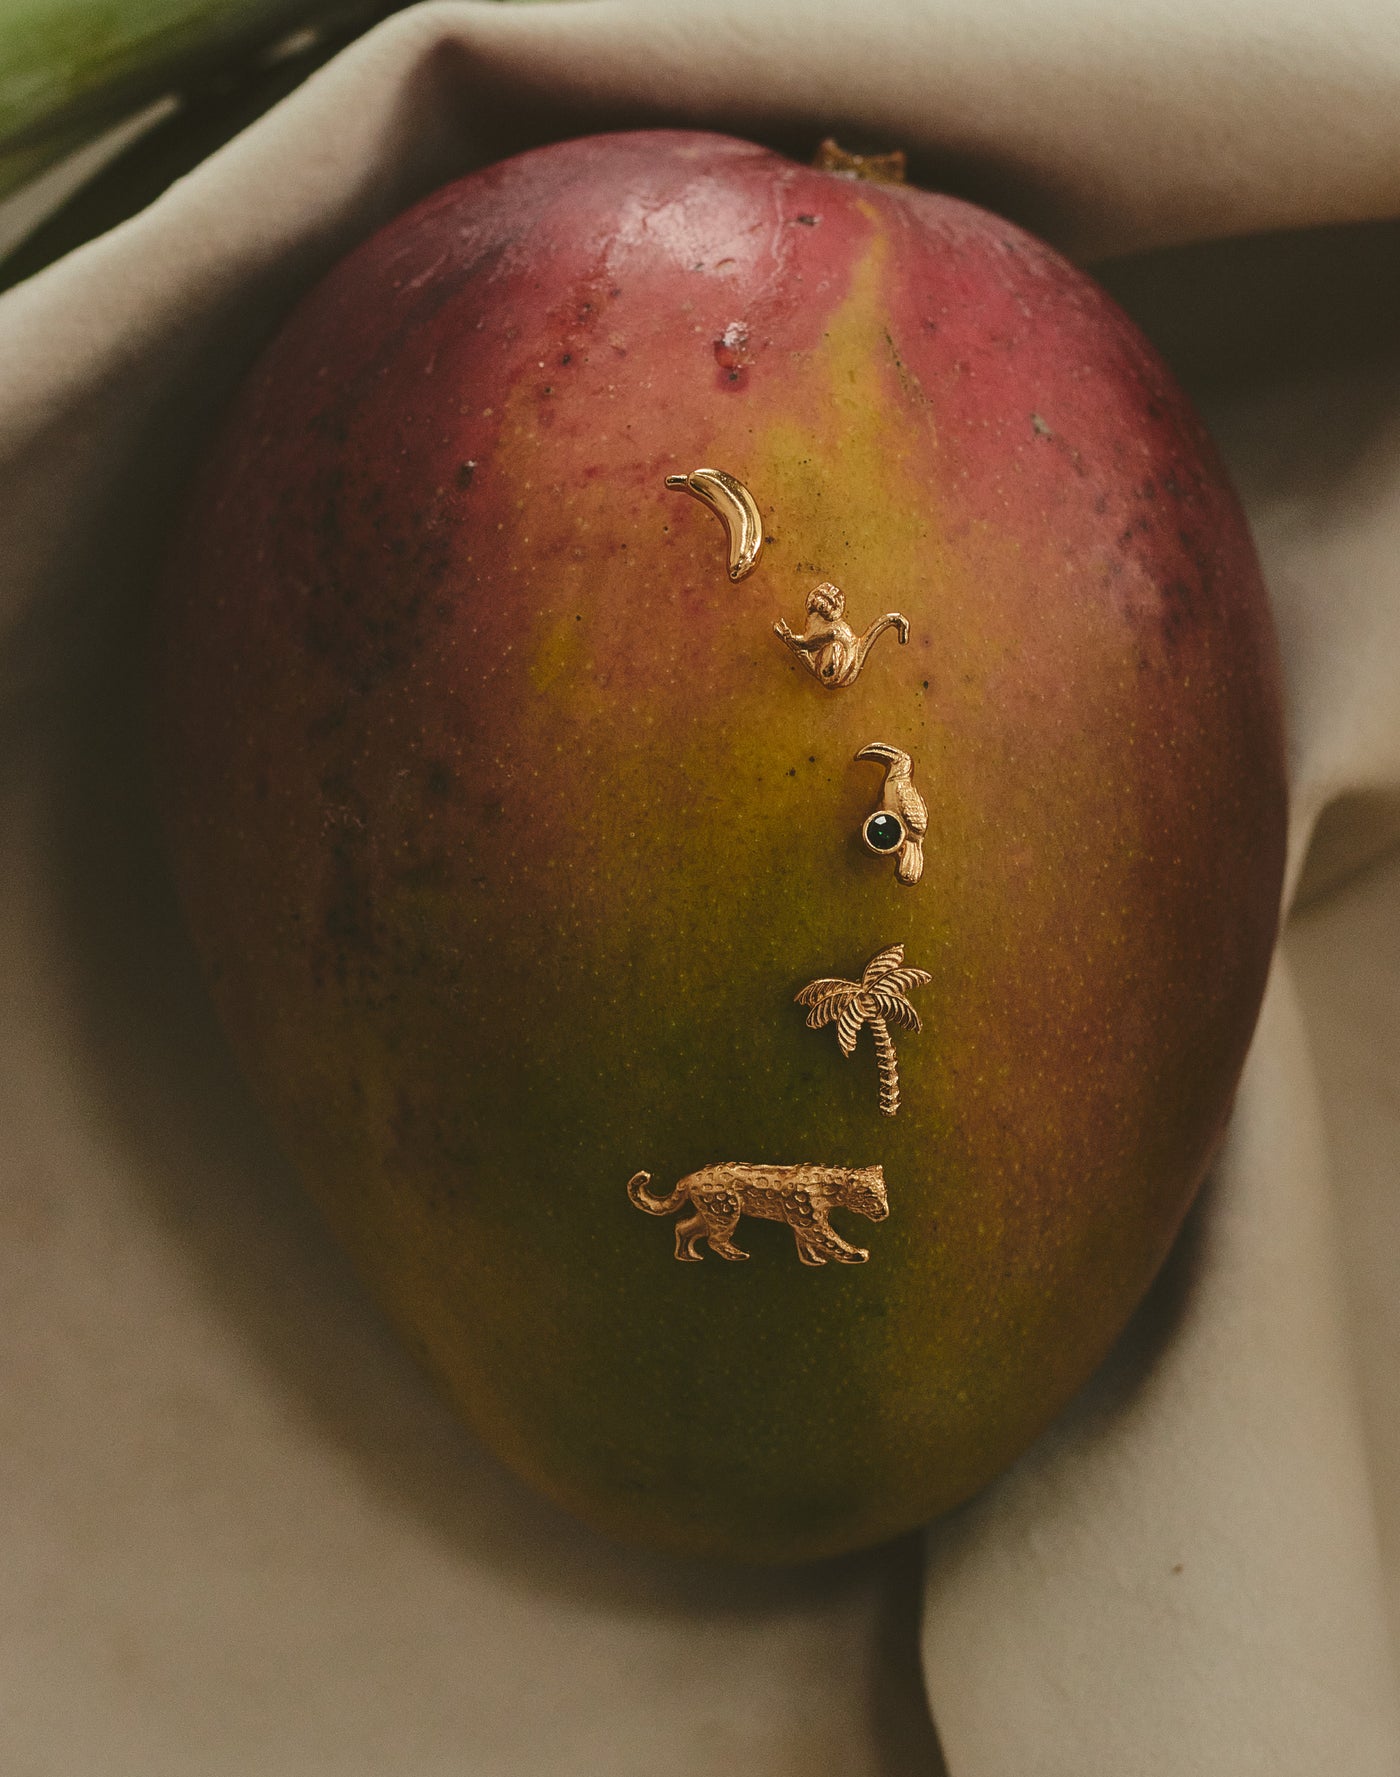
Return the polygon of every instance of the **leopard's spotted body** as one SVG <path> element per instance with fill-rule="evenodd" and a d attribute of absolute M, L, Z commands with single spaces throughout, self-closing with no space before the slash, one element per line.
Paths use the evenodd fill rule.
<path fill-rule="evenodd" d="M 672 1214 L 689 1200 L 693 1213 L 676 1224 L 675 1258 L 688 1262 L 701 1261 L 698 1243 L 704 1238 L 713 1252 L 730 1261 L 751 1256 L 733 1243 L 733 1233 L 743 1214 L 787 1223 L 794 1232 L 799 1259 L 806 1265 L 819 1266 L 827 1262 L 858 1263 L 868 1260 L 869 1251 L 848 1244 L 828 1223 L 831 1210 L 844 1207 L 878 1222 L 889 1214 L 882 1166 L 847 1168 L 817 1165 L 767 1165 L 731 1162 L 707 1166 L 683 1178 L 669 1195 L 657 1198 L 647 1190 L 651 1174 L 638 1171 L 627 1184 L 632 1203 L 653 1216 Z"/>

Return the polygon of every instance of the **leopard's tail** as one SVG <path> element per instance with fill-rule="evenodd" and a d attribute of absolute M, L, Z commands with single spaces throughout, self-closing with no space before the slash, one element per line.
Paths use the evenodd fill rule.
<path fill-rule="evenodd" d="M 634 1205 L 652 1215 L 660 1216 L 674 1213 L 686 1200 L 689 1195 L 687 1181 L 683 1181 L 667 1196 L 661 1199 L 652 1195 L 646 1189 L 650 1182 L 651 1175 L 645 1171 L 639 1171 L 629 1180 L 627 1188 L 629 1197 Z"/>

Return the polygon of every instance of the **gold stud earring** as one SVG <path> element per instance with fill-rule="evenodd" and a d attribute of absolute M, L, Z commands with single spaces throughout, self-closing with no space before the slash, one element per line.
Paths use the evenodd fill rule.
<path fill-rule="evenodd" d="M 900 613 L 888 613 L 876 619 L 859 638 L 845 619 L 845 594 L 832 582 L 823 582 L 809 593 L 806 602 L 807 617 L 804 631 L 797 635 L 782 618 L 774 624 L 774 632 L 816 678 L 827 688 L 844 688 L 855 682 L 874 643 L 887 628 L 896 628 L 901 645 L 909 641 L 910 624 Z"/>
<path fill-rule="evenodd" d="M 743 483 L 723 470 L 702 467 L 686 475 L 668 475 L 665 479 L 667 488 L 686 492 L 717 514 L 725 526 L 729 543 L 729 578 L 736 583 L 751 573 L 757 564 L 763 543 L 761 515 L 752 494 Z"/>
<path fill-rule="evenodd" d="M 927 827 L 927 805 L 912 781 L 913 762 L 908 752 L 884 743 L 869 743 L 855 755 L 856 760 L 871 760 L 884 764 L 886 773 L 881 808 L 869 814 L 862 826 L 862 838 L 870 853 L 881 856 L 898 855 L 897 879 L 907 887 L 919 883 L 923 866 L 923 842 Z"/>
<path fill-rule="evenodd" d="M 875 1044 L 879 1074 L 879 1108 L 882 1115 L 896 1116 L 900 1100 L 897 1056 L 889 1028 L 892 1023 L 917 1034 L 922 1022 L 906 995 L 915 987 L 926 985 L 933 979 L 927 971 L 904 966 L 904 948 L 901 943 L 880 951 L 866 965 L 858 982 L 839 978 L 821 978 L 808 984 L 795 996 L 797 1003 L 810 1008 L 806 1023 L 812 1029 L 836 1022 L 838 1043 L 844 1056 L 852 1055 L 861 1029 L 868 1024 Z"/>

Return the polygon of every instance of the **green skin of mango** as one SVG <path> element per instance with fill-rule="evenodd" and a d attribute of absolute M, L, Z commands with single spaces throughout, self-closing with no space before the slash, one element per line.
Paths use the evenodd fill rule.
<path fill-rule="evenodd" d="M 552 1498 L 616 1536 L 684 1552 L 786 1563 L 878 1543 L 967 1499 L 1020 1452 L 1097 1366 L 1159 1267 L 1221 1135 L 1260 999 L 1276 928 L 1285 818 L 1277 658 L 1247 528 L 1202 429 L 1155 354 L 1097 287 L 1035 240 L 966 204 L 822 175 L 724 137 L 658 132 L 558 144 L 475 175 L 431 198 L 358 250 L 305 300 L 252 375 L 204 469 L 168 573 L 158 661 L 157 754 L 176 875 L 225 1025 L 325 1214 L 384 1306 L 497 1453 Z M 718 1161 L 883 1167 L 891 1213 L 879 1224 L 833 1215 L 868 1264 L 802 1266 L 787 1227 L 745 1217 L 735 1237 L 751 1261 L 677 1264 L 671 1223 L 638 1213 L 625 1184 L 644 1168 L 656 1193 Z M 808 1030 L 795 992 L 898 942 L 932 981 L 913 993 L 923 1030 L 896 1032 L 903 1105 L 882 1117 L 870 1031 L 844 1059 L 831 1030 Z M 853 687 L 826 691 L 774 637 L 822 578 L 843 586 L 854 628 L 899 609 L 913 636 L 881 638 Z M 859 842 L 883 774 L 852 756 L 871 740 L 906 748 L 930 811 L 924 873 L 912 890 Z M 757 495 L 768 541 L 754 575 L 731 585 L 721 524 L 663 480 L 705 464 L 737 474 Z"/>

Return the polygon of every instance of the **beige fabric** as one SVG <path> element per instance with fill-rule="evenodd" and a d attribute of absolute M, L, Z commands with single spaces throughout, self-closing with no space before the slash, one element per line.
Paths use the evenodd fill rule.
<path fill-rule="evenodd" d="M 926 179 L 950 178 L 1085 255 L 1400 211 L 1400 23 L 1377 1 L 1209 5 L 894 1 L 859 9 L 773 0 L 689 5 L 590 0 L 518 10 L 442 3 L 391 20 L 143 216 L 0 301 L 0 1695 L 0 1769 L 24 1777 L 427 1774 L 928 1777 L 940 1763 L 919 1693 L 916 1542 L 805 1575 L 705 1574 L 610 1549 L 529 1499 L 456 1428 L 367 1309 L 256 1126 L 210 1025 L 171 911 L 141 795 L 139 597 L 175 472 L 273 316 L 340 250 L 433 183 L 524 140 L 622 120 L 704 121 L 801 145 L 832 125 L 905 142 Z M 1175 339 L 1251 508 L 1279 614 L 1289 683 L 1295 811 L 1291 879 L 1312 897 L 1291 923 L 1225 1155 L 1162 1281 L 1101 1378 L 1010 1476 L 928 1537 L 922 1668 L 953 1777 L 1374 1777 L 1400 1770 L 1394 1627 L 1400 1620 L 1400 867 L 1384 855 L 1400 828 L 1400 344 L 1354 296 L 1393 279 L 1396 235 L 1380 230 L 1243 261 L 1230 247 L 1165 255 L 1115 274 Z M 1230 308 L 1248 270 L 1257 310 Z"/>

